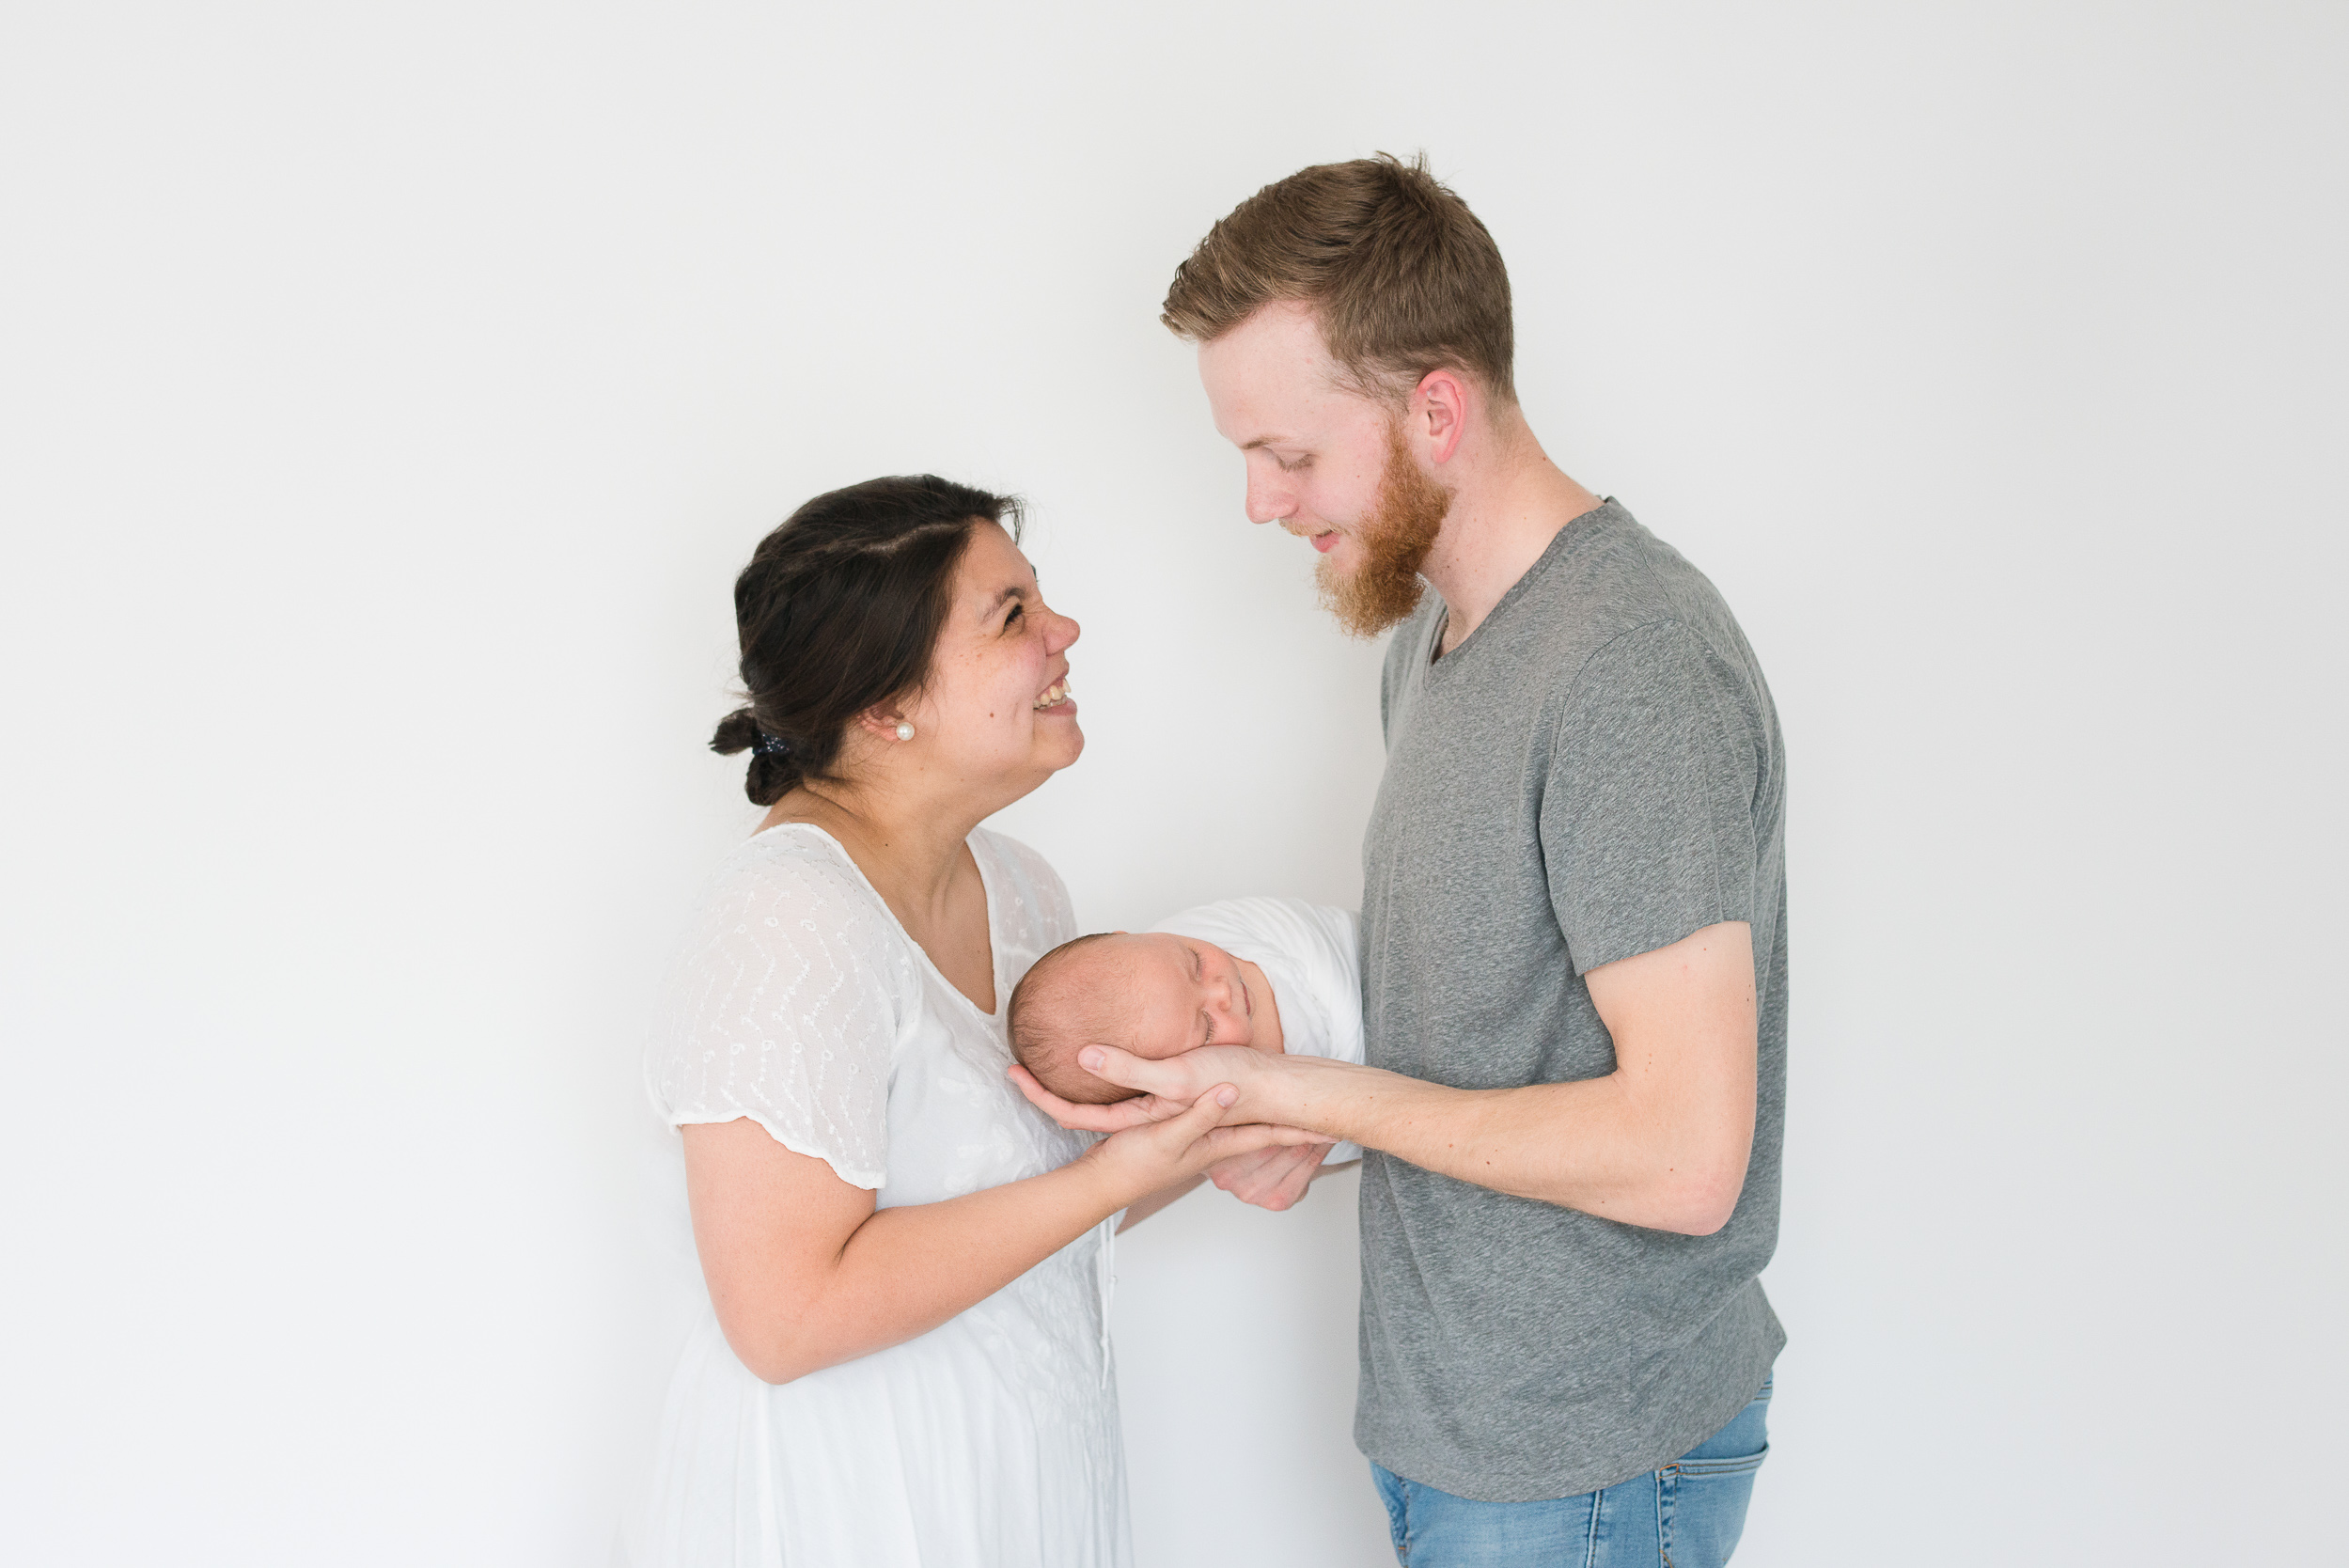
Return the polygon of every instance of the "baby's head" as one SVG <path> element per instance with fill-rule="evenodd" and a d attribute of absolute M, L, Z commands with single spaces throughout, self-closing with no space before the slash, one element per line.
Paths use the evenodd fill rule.
<path fill-rule="evenodd" d="M 1112 933 L 1083 936 L 1051 950 L 1034 964 L 1013 992 L 1008 1013 L 1012 1052 L 1047 1090 L 1073 1103 L 1109 1104 L 1136 1094 L 1078 1066 L 1077 1053 L 1091 1043 L 1116 1045 L 1146 1058 L 1159 1059 L 1206 1043 L 1257 1045 L 1254 1013 L 1266 998 L 1256 996 L 1237 961 L 1214 944 L 1174 934 Z"/>

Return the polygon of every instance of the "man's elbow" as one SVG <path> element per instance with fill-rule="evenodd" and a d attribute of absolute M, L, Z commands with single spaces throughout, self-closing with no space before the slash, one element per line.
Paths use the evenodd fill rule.
<path fill-rule="evenodd" d="M 1727 1162 L 1668 1171 L 1652 1227 L 1690 1236 L 1711 1236 L 1725 1228 L 1734 1214 L 1745 1185 L 1746 1161 L 1741 1157 L 1732 1166 Z"/>
<path fill-rule="evenodd" d="M 1733 1215 L 1737 1194 L 1731 1193 L 1725 1200 L 1709 1197 L 1691 1200 L 1682 1205 L 1669 1221 L 1661 1228 L 1693 1237 L 1702 1237 L 1715 1234 L 1725 1227 Z"/>

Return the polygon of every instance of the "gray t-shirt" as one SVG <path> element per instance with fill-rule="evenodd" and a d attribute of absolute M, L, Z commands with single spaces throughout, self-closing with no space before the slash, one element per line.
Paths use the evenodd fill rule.
<path fill-rule="evenodd" d="M 1602 1077 L 1616 1067 L 1611 1039 L 1591 1003 L 1583 973 L 1732 919 L 1752 926 L 1759 1012 L 1759 1105 L 1749 1171 L 1733 1216 L 1717 1234 L 1699 1238 L 1632 1226 L 1476 1186 L 1370 1151 L 1362 1176 L 1361 1388 L 1355 1437 L 1364 1454 L 1403 1477 L 1477 1500 L 1517 1501 L 1570 1496 L 1622 1482 L 1679 1456 L 1726 1423 L 1760 1388 L 1785 1337 L 1756 1278 L 1774 1251 L 1778 1214 L 1787 1019 L 1782 751 L 1774 706 L 1752 651 L 1721 597 L 1703 575 L 1611 500 L 1566 526 L 1464 644 L 1433 661 L 1446 610 L 1433 593 L 1391 639 L 1381 693 L 1388 760 L 1364 844 L 1363 979 L 1369 1064 L 1456 1088 L 1497 1088 Z"/>

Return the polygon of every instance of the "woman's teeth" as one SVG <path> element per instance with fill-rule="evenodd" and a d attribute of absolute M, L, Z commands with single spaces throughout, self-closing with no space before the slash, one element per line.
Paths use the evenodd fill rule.
<path fill-rule="evenodd" d="M 1067 698 L 1070 694 L 1070 682 L 1064 678 L 1041 696 L 1032 706 L 1038 710 L 1057 705 Z"/>

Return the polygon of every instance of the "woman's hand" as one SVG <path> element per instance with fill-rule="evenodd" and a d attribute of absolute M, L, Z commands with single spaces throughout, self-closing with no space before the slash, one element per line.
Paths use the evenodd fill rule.
<path fill-rule="evenodd" d="M 1223 1125 L 1223 1119 L 1240 1097 L 1237 1089 L 1229 1084 L 1214 1085 L 1181 1112 L 1162 1121 L 1146 1121 L 1111 1134 L 1082 1156 L 1136 1200 L 1204 1172 L 1216 1162 L 1276 1147 L 1326 1144 L 1326 1140 L 1304 1130 L 1262 1123 Z"/>

